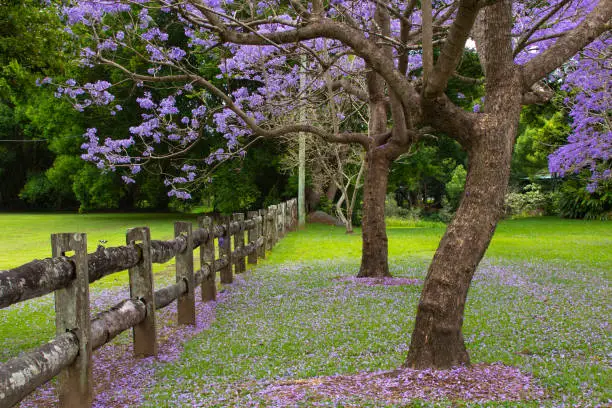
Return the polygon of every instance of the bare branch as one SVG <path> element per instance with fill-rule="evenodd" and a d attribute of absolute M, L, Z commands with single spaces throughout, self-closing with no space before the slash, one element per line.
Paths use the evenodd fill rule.
<path fill-rule="evenodd" d="M 346 78 L 332 82 L 332 90 L 335 91 L 341 89 L 353 96 L 362 101 L 367 102 L 369 98 L 367 93 L 359 86 L 348 79 Z"/>
<path fill-rule="evenodd" d="M 484 79 L 480 78 L 473 78 L 465 76 L 462 75 L 456 72 L 453 74 L 453 78 L 455 78 L 459 80 L 468 84 L 476 85 L 480 85 L 484 83 Z"/>

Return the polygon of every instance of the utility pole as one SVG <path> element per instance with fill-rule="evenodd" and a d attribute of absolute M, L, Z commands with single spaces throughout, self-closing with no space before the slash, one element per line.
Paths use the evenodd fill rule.
<path fill-rule="evenodd" d="M 299 146 L 298 159 L 299 163 L 298 170 L 298 227 L 302 229 L 305 225 L 306 216 L 305 195 L 305 160 L 306 162 L 305 153 L 306 137 L 305 133 L 301 132 L 299 134 Z M 304 54 L 301 59 L 300 74 L 300 92 L 305 93 L 306 84 L 305 65 L 307 60 Z M 304 105 L 300 109 L 300 123 L 306 123 L 306 111 Z"/>

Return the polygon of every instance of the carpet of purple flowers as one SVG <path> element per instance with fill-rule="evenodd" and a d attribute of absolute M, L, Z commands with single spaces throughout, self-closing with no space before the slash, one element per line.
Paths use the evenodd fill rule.
<path fill-rule="evenodd" d="M 95 407 L 205 407 L 326 406 L 351 407 L 450 406 L 524 406 L 585 407 L 608 406 L 612 403 L 611 373 L 610 274 L 604 256 L 585 263 L 589 256 L 578 252 L 576 262 L 563 257 L 522 256 L 517 252 L 505 257 L 498 247 L 480 265 L 469 294 L 463 331 L 474 366 L 446 371 L 414 371 L 400 368 L 406 355 L 428 256 L 392 253 L 391 272 L 397 278 L 365 281 L 352 278 L 359 266 L 353 256 L 329 260 L 291 261 L 299 248 L 310 244 L 310 251 L 323 256 L 319 230 L 286 236 L 267 260 L 222 289 L 217 302 L 198 304 L 198 321 L 195 327 L 177 326 L 175 305 L 159 311 L 160 356 L 137 360 L 132 357 L 130 333 L 125 333 L 94 353 Z M 11 307 L 0 315 L 4 321 L 26 315 L 52 335 L 52 298 L 46 297 Z M 93 314 L 128 296 L 126 290 L 109 286 L 92 289 Z M 22 403 L 22 407 L 51 407 L 57 404 L 53 382 L 44 386 Z M 0 355 L 13 355 L 25 339 L 14 338 Z M 173 281 L 172 273 L 160 273 L 156 285 L 160 287 Z M 606 235 L 597 242 L 610 242 Z M 35 315 L 48 322 L 33 320 Z M 333 253 L 343 253 L 335 246 Z"/>
<path fill-rule="evenodd" d="M 217 317 L 210 330 L 201 333 L 188 343 L 181 359 L 160 369 L 158 381 L 143 405 L 152 407 L 179 400 L 183 406 L 403 406 L 407 404 L 446 406 L 457 404 L 496 406 L 606 406 L 611 397 L 608 385 L 610 340 L 608 323 L 604 316 L 609 316 L 609 289 L 605 272 L 566 265 L 535 264 L 528 262 L 512 264 L 488 260 L 479 268 L 469 300 L 465 326 L 465 333 L 474 366 L 445 372 L 398 370 L 406 355 L 420 285 L 355 284 L 352 278 L 337 279 L 355 272 L 357 265 L 339 262 L 315 262 L 307 264 L 267 264 L 256 269 L 231 288 L 226 302 L 218 305 Z M 407 279 L 424 278 L 426 264 L 405 262 L 403 267 L 394 266 L 393 274 Z"/>

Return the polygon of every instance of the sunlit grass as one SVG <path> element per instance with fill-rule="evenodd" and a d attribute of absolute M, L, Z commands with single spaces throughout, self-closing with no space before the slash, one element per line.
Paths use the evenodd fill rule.
<path fill-rule="evenodd" d="M 421 286 L 371 287 L 336 281 L 336 277 L 354 275 L 358 269 L 361 250 L 360 229 L 348 236 L 341 227 L 309 225 L 303 231 L 291 233 L 276 246 L 265 261 L 246 275 L 246 281 L 225 287 L 230 296 L 217 307 L 217 319 L 211 328 L 187 343 L 182 359 L 159 368 L 157 385 L 148 395 L 147 406 L 176 406 L 179 396 L 190 395 L 202 406 L 246 406 L 269 381 L 396 368 L 405 360 Z M 499 226 L 470 291 L 463 330 L 473 362 L 503 362 L 534 374 L 552 398 L 542 404 L 576 403 L 586 407 L 612 399 L 608 353 L 611 348 L 609 320 L 612 253 L 612 222 L 536 218 L 504 221 Z M 176 214 L 17 215 L 1 214 L 2 232 L 0 239 L 0 270 L 50 255 L 49 233 L 64 231 L 87 231 L 91 251 L 104 238 L 108 246 L 123 245 L 125 228 L 149 224 L 154 239 L 171 239 Z M 445 229 L 442 224 L 392 220 L 388 224 L 390 270 L 396 276 L 424 278 L 428 264 Z M 0 338 L 4 343 L 0 361 L 36 346 L 53 334 L 53 297 L 47 297 L 0 310 Z M 111 288 L 128 284 L 124 273 L 108 277 L 92 287 L 93 296 L 102 295 Z M 172 267 L 157 271 L 160 283 L 173 281 Z"/>
<path fill-rule="evenodd" d="M 397 368 L 405 360 L 421 286 L 378 287 L 358 286 L 334 280 L 338 276 L 352 276 L 358 271 L 360 247 L 359 231 L 350 236 L 341 228 L 309 224 L 305 230 L 291 234 L 279 243 L 267 260 L 247 277 L 246 282 L 234 285 L 226 302 L 218 306 L 216 320 L 212 328 L 188 342 L 181 360 L 161 368 L 156 387 L 149 396 L 147 406 L 162 406 L 182 396 L 193 403 L 205 406 L 245 406 L 260 399 L 258 392 L 272 381 Z M 523 404 L 527 406 L 551 406 L 563 403 L 588 406 L 607 402 L 611 397 L 607 353 L 611 345 L 607 318 L 609 307 L 609 269 L 612 254 L 604 249 L 612 247 L 612 224 L 542 218 L 503 221 L 477 274 L 467 304 L 464 331 L 473 362 L 502 362 L 534 375 L 537 382 L 545 387 L 549 399 Z M 436 224 L 425 228 L 389 228 L 390 269 L 395 276 L 425 278 L 428 263 L 444 230 Z M 491 406 L 516 406 L 516 403 L 492 403 Z M 336 401 L 329 400 L 327 406 L 343 406 Z M 382 406 L 366 401 L 362 401 L 362 406 Z M 302 406 L 312 406 L 315 400 L 308 400 Z"/>

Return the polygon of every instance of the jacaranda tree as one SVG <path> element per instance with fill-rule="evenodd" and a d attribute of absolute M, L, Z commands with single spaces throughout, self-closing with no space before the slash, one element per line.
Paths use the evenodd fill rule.
<path fill-rule="evenodd" d="M 550 96 L 545 82 L 563 80 L 565 71 L 580 70 L 586 74 L 590 65 L 579 63 L 590 55 L 584 48 L 609 51 L 608 25 L 612 14 L 612 2 L 605 0 L 553 0 L 534 3 L 516 0 L 473 0 L 443 1 L 362 0 L 302 1 L 142 0 L 76 0 L 62 10 L 74 34 L 87 33 L 93 43 L 82 51 L 83 66 L 103 64 L 114 67 L 137 86 L 143 119 L 124 140 L 110 140 L 92 128 L 87 132 L 84 158 L 96 162 L 100 168 L 129 167 L 134 174 L 157 156 L 178 155 L 214 129 L 227 137 L 227 148 L 215 152 L 206 162 L 240 152 L 249 136 L 269 137 L 305 131 L 333 142 L 362 144 L 366 152 L 366 172 L 364 188 L 363 251 L 360 276 L 388 276 L 384 207 L 389 165 L 425 133 L 442 132 L 456 139 L 468 153 L 468 175 L 461 204 L 441 241 L 425 280 L 406 366 L 443 368 L 470 363 L 462 335 L 464 305 L 472 277 L 489 243 L 502 213 L 521 105 L 541 102 Z M 304 104 L 315 104 L 330 81 L 337 97 L 368 105 L 368 132 L 333 131 L 295 118 Z M 468 112 L 452 102 L 446 92 L 449 79 L 455 75 L 470 36 L 475 41 L 485 80 L 485 100 Z M 113 83 L 103 81 L 80 85 L 70 80 L 57 91 L 73 100 L 79 110 L 93 104 L 108 105 L 114 115 L 122 109 L 113 99 Z M 179 174 L 166 180 L 172 195 L 188 197 L 184 185 L 198 177 L 198 165 L 186 162 Z M 579 95 L 592 92 L 586 80 L 569 78 L 566 86 L 582 86 L 572 100 L 578 105 L 592 100 Z M 576 141 L 588 139 L 601 128 L 597 122 L 587 118 L 587 132 Z M 147 70 L 133 69 L 135 58 L 148 63 Z M 214 76 L 206 72 L 212 59 L 217 63 Z M 157 100 L 151 89 L 164 90 L 166 96 Z M 308 75 L 308 87 L 300 86 L 300 75 Z M 292 123 L 278 123 L 281 116 L 293 117 Z M 187 36 L 188 47 L 177 46 Z M 609 84 L 602 86 L 609 99 Z M 461 78 L 478 82 L 481 78 Z"/>

